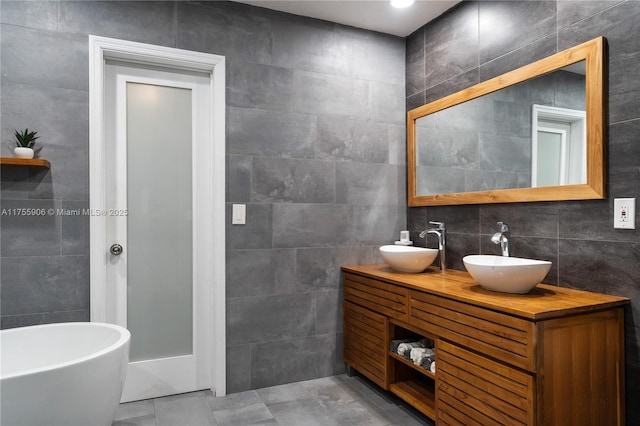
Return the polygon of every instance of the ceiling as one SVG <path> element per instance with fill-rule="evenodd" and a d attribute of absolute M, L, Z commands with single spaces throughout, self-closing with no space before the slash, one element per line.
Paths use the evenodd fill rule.
<path fill-rule="evenodd" d="M 407 36 L 461 1 L 462 0 L 417 0 L 413 6 L 405 9 L 397 9 L 392 7 L 387 0 L 360 0 L 340 1 L 308 0 L 234 0 L 234 1 L 285 12 L 297 15 L 305 16 L 403 37 Z"/>

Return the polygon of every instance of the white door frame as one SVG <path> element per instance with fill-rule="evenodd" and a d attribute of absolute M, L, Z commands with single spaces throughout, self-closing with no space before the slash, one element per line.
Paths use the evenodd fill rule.
<path fill-rule="evenodd" d="M 538 130 L 543 130 L 544 124 L 541 124 L 541 120 L 550 120 L 559 122 L 565 124 L 570 128 L 569 137 L 565 138 L 567 143 L 566 148 L 562 151 L 570 154 L 563 157 L 563 170 L 569 169 L 565 164 L 571 164 L 572 159 L 577 158 L 574 153 L 579 147 L 580 182 L 571 182 L 566 180 L 574 173 L 567 171 L 568 175 L 560 175 L 564 181 L 558 185 L 582 183 L 587 183 L 587 144 L 586 111 L 535 104 L 532 105 L 532 187 L 536 187 L 537 178 L 538 144 Z M 562 132 L 548 128 L 544 130 L 556 133 Z"/>
<path fill-rule="evenodd" d="M 222 56 L 89 35 L 89 132 L 90 211 L 90 309 L 91 321 L 106 322 L 106 299 L 107 293 L 106 268 L 108 252 L 107 241 L 107 217 L 101 213 L 107 211 L 106 190 L 106 149 L 104 101 L 105 60 L 113 60 L 210 73 L 209 95 L 212 113 L 209 157 L 212 173 L 207 193 L 211 196 L 206 202 L 211 213 L 211 224 L 209 232 L 211 243 L 208 248 L 212 260 L 208 273 L 211 290 L 211 329 L 213 333 L 208 344 L 211 350 L 211 388 L 215 396 L 224 396 L 226 392 L 226 336 L 225 313 L 225 58 Z"/>

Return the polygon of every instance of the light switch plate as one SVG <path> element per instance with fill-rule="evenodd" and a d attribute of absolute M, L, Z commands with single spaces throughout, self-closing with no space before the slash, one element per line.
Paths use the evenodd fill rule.
<path fill-rule="evenodd" d="M 242 225 L 246 224 L 246 205 L 244 204 L 233 204 L 232 207 L 232 224 L 235 225 Z"/>
<path fill-rule="evenodd" d="M 614 198 L 614 228 L 621 229 L 635 229 L 635 198 Z"/>

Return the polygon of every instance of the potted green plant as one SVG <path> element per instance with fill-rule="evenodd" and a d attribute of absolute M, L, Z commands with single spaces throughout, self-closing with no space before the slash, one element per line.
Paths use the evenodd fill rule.
<path fill-rule="evenodd" d="M 14 149 L 14 155 L 18 158 L 30 159 L 34 157 L 34 153 L 33 146 L 35 145 L 35 141 L 40 137 L 36 135 L 38 131 L 33 131 L 29 132 L 28 128 L 20 132 L 14 129 L 15 133 L 16 143 L 17 146 Z"/>

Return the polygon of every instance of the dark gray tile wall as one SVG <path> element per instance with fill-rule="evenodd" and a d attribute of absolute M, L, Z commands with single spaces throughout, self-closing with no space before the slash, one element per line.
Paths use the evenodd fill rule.
<path fill-rule="evenodd" d="M 227 226 L 227 264 L 228 392 L 234 392 L 343 372 L 340 265 L 375 262 L 377 245 L 393 241 L 406 226 L 405 139 L 405 41 L 400 38 L 229 2 L 152 2 L 4 1 L 0 2 L 2 155 L 11 155 L 8 144 L 14 127 L 38 129 L 45 147 L 41 154 L 53 163 L 49 171 L 29 171 L 22 168 L 2 167 L 2 207 L 88 208 L 88 34 L 93 34 L 223 55 L 227 57 L 227 218 L 233 203 L 247 203 L 247 226 Z M 67 216 L 30 218 L 2 216 L 2 328 L 58 321 L 89 320 L 88 218 Z"/>
<path fill-rule="evenodd" d="M 637 230 L 613 230 L 613 197 L 640 197 L 640 81 L 637 77 L 640 61 L 640 1 L 532 1 L 526 2 L 470 1 L 462 3 L 435 21 L 418 30 L 407 39 L 407 109 L 412 108 L 593 38 L 604 35 L 608 40 L 608 176 L 606 200 L 467 206 L 409 208 L 407 214 L 408 225 L 414 234 L 423 229 L 428 220 L 445 221 L 448 226 L 448 259 L 452 268 L 464 270 L 461 259 L 466 254 L 487 253 L 498 254 L 497 247 L 489 241 L 498 220 L 506 222 L 511 226 L 514 255 L 552 260 L 555 264 L 545 281 L 551 284 L 629 297 L 632 305 L 626 312 L 626 372 L 627 424 L 636 424 L 640 419 L 640 406 L 634 402 L 640 398 L 640 221 L 640 213 L 636 212 Z M 451 31 L 441 30 L 463 21 L 478 22 L 477 43 L 470 34 L 460 39 Z M 479 58 L 479 63 L 469 65 L 472 58 Z M 431 72 L 436 67 L 443 72 Z"/>

